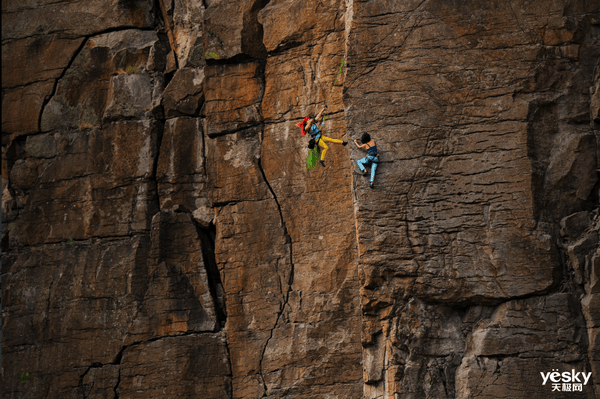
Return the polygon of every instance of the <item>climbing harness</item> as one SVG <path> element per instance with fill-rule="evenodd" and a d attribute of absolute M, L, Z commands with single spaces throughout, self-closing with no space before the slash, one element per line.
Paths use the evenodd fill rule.
<path fill-rule="evenodd" d="M 370 156 L 375 157 L 377 160 L 373 162 L 378 162 L 379 153 L 378 155 L 377 145 L 371 146 L 369 146 L 368 143 L 366 145 L 368 146 L 367 150 L 367 154 Z"/>

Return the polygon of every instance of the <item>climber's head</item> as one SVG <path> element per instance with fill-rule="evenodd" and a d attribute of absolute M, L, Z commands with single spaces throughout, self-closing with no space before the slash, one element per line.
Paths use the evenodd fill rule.
<path fill-rule="evenodd" d="M 361 142 L 364 144 L 369 143 L 371 140 L 371 138 L 369 134 L 367 133 L 363 133 L 361 137 Z"/>
<path fill-rule="evenodd" d="M 312 120 L 310 116 L 306 116 L 302 121 L 303 122 L 298 123 L 297 126 L 302 128 L 302 135 L 305 136 L 306 134 L 306 128 L 310 126 L 309 121 L 311 121 Z"/>

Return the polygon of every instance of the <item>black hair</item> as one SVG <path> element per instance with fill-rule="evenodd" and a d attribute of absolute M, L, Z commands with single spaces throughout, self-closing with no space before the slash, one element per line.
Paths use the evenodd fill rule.
<path fill-rule="evenodd" d="M 367 133 L 363 133 L 361 138 L 361 142 L 364 144 L 365 144 L 371 141 L 371 138 L 369 134 Z"/>

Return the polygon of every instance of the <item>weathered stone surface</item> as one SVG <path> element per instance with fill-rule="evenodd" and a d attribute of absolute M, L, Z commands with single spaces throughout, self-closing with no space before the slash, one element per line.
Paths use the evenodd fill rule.
<path fill-rule="evenodd" d="M 582 332 L 582 316 L 574 318 L 571 308 L 578 305 L 570 294 L 555 294 L 550 296 L 508 302 L 498 307 L 491 319 L 481 324 L 469 335 L 462 363 L 457 372 L 457 398 L 484 397 L 493 398 L 503 396 L 508 390 L 513 398 L 545 398 L 552 393 L 552 384 L 549 380 L 545 385 L 540 380 L 540 372 L 544 373 L 558 369 L 560 373 L 574 369 L 578 372 L 588 372 L 585 350 L 586 340 Z M 581 393 L 574 393 L 575 397 L 591 397 L 595 388 L 589 383 L 583 387 Z M 521 388 L 515 389 L 515 384 Z"/>
<path fill-rule="evenodd" d="M 307 140 L 294 125 L 306 115 L 315 115 L 327 101 L 329 110 L 321 127 L 326 136 L 345 140 L 346 124 L 340 116 L 342 110 L 341 87 L 332 88 L 342 60 L 344 25 L 335 23 L 346 6 L 342 3 L 326 3 L 320 13 L 293 13 L 296 7 L 311 7 L 311 3 L 270 2 L 258 15 L 265 31 L 264 42 L 270 52 L 272 42 L 281 40 L 277 31 L 282 22 L 292 27 L 299 23 L 307 23 L 306 44 L 286 43 L 278 47 L 278 52 L 268 56 L 265 68 L 265 87 L 261 110 L 265 123 L 260 160 L 265 176 L 277 199 L 291 244 L 293 271 L 293 281 L 289 288 L 287 304 L 267 346 L 262 364 L 268 391 L 273 397 L 319 397 L 336 396 L 350 398 L 361 398 L 360 337 L 357 330 L 359 323 L 354 244 L 355 234 L 349 183 L 351 178 L 347 147 L 330 143 L 325 162 L 328 167 L 306 172 Z M 322 28 L 332 33 L 318 41 Z"/>
<path fill-rule="evenodd" d="M 134 0 L 130 1 L 114 0 L 105 0 L 87 4 L 84 8 L 76 1 L 57 2 L 53 0 L 31 1 L 8 0 L 2 3 L 2 33 L 4 38 L 17 39 L 57 32 L 73 36 L 88 36 L 104 30 L 126 27 L 131 28 L 150 28 L 154 26 L 152 11 L 153 2 L 146 0 Z"/>
<path fill-rule="evenodd" d="M 125 342 L 140 342 L 161 337 L 196 332 L 212 332 L 220 330 L 225 316 L 222 288 L 214 259 L 208 259 L 209 248 L 204 248 L 210 238 L 197 229 L 190 215 L 186 213 L 174 213 L 170 211 L 162 211 L 154 216 L 152 224 L 151 245 L 148 266 L 149 281 L 143 304 L 131 326 L 130 334 Z"/>
<path fill-rule="evenodd" d="M 202 26 L 204 10 L 204 2 L 200 2 L 189 0 L 181 0 L 169 2 L 162 0 L 158 2 L 163 17 L 171 45 L 174 50 L 177 57 L 177 63 L 180 68 L 193 67 L 201 67 L 205 65 L 202 40 Z"/>
<path fill-rule="evenodd" d="M 596 131 L 600 126 L 600 69 L 596 70 L 593 85 L 589 88 L 591 97 L 590 104 L 590 108 L 591 126 L 596 128 Z"/>
<path fill-rule="evenodd" d="M 228 340 L 233 376 L 233 397 L 261 397 L 265 391 L 262 363 L 265 349 L 286 302 L 288 288 L 292 277 L 292 266 L 290 262 L 290 251 L 275 200 L 271 199 L 246 201 L 224 207 L 218 210 L 216 222 L 217 228 L 215 255 L 222 278 L 225 294 L 228 318 L 227 322 Z M 247 246 L 253 248 L 252 253 L 241 249 Z"/>
<path fill-rule="evenodd" d="M 3 134 L 2 145 L 9 145 L 10 143 L 8 134 L 12 134 L 13 137 L 33 133 L 39 131 L 39 115 L 41 114 L 45 98 L 50 95 L 54 86 L 54 82 L 41 82 L 14 89 L 9 89 L 5 91 L 2 101 L 2 130 L 6 135 Z M 28 104 L 28 107 L 23 107 L 23 104 Z"/>
<path fill-rule="evenodd" d="M 258 127 L 223 136 L 207 141 L 207 167 L 210 190 L 209 197 L 213 205 L 218 205 L 230 202 L 262 200 L 271 197 L 269 187 L 265 184 L 260 163 L 261 148 L 260 143 L 260 131 Z"/>
<path fill-rule="evenodd" d="M 84 397 L 97 399 L 108 398 L 112 399 L 116 397 L 114 388 L 117 384 L 119 376 L 120 365 L 108 365 L 103 367 L 91 367 L 82 379 L 82 384 L 80 392 L 83 392 Z"/>
<path fill-rule="evenodd" d="M 8 259 L 4 257 L 2 264 L 3 272 L 3 330 L 2 338 L 4 362 L 9 363 L 6 359 L 22 359 L 20 367 L 35 376 L 28 393 L 33 397 L 75 397 L 87 368 L 93 364 L 108 365 L 117 362 L 128 327 L 137 311 L 137 301 L 148 285 L 143 254 L 148 252 L 148 242 L 143 236 L 120 239 L 97 243 L 72 241 L 59 244 L 30 248 L 17 252 L 13 251 Z M 98 385 L 106 384 L 108 379 L 117 383 L 112 372 L 108 372 Z M 45 354 L 42 358 L 38 356 L 41 350 Z M 43 284 L 36 283 L 41 279 L 47 283 Z"/>
<path fill-rule="evenodd" d="M 89 128 L 101 126 L 103 116 L 109 119 L 136 117 L 151 110 L 154 103 L 151 98 L 154 75 L 153 71 L 146 70 L 151 50 L 157 46 L 163 47 L 155 31 L 127 30 L 99 35 L 88 40 L 58 84 L 55 94 L 45 107 L 41 121 L 41 128 L 44 132 L 59 129 Z M 160 75 L 156 84 L 160 85 Z"/>
<path fill-rule="evenodd" d="M 7 133 L 18 135 L 33 133 L 40 129 L 39 121 L 42 108 L 53 93 L 56 79 L 60 77 L 65 69 L 72 61 L 86 38 L 100 32 L 124 27 L 131 28 L 148 28 L 153 25 L 152 2 L 145 0 L 124 2 L 115 0 L 97 2 L 82 7 L 78 2 L 70 1 L 61 2 L 47 1 L 26 2 L 16 1 L 7 1 L 2 3 L 2 83 L 3 91 L 2 110 L 4 116 L 2 122 L 3 136 Z M 23 107 L 23 102 L 29 106 Z"/>
<path fill-rule="evenodd" d="M 158 134 L 156 125 L 150 121 L 141 122 L 125 121 L 108 125 L 105 130 L 91 130 L 73 133 L 59 133 L 40 136 L 49 142 L 54 142 L 57 153 L 53 158 L 36 158 L 40 155 L 32 144 L 27 147 L 34 152 L 31 156 L 17 161 L 11 172 L 12 187 L 16 192 L 24 206 L 23 216 L 16 224 L 16 228 L 11 232 L 22 245 L 33 245 L 45 243 L 105 236 L 122 236 L 149 229 L 150 218 L 156 209 L 155 201 L 156 189 L 150 180 L 154 172 L 154 159 L 156 155 Z"/>
<path fill-rule="evenodd" d="M 13 41 L 3 44 L 2 53 L 2 88 L 14 88 L 37 82 L 49 81 L 54 82 L 60 75 L 85 40 L 81 38 L 63 37 L 59 35 L 45 35 Z"/>
<path fill-rule="evenodd" d="M 105 121 L 109 121 L 134 118 L 139 119 L 148 119 L 147 113 L 153 109 L 157 105 L 153 98 L 153 84 L 151 76 L 147 74 L 135 73 L 113 76 L 110 79 L 110 83 L 107 100 L 107 105 L 102 118 Z M 159 79 L 157 83 L 159 87 L 162 86 L 162 80 Z"/>
<path fill-rule="evenodd" d="M 238 56 L 248 56 L 259 59 L 265 58 L 266 52 L 263 42 L 263 28 L 258 19 L 258 13 L 268 2 L 264 0 L 245 0 L 241 1 L 227 0 L 207 1 L 204 13 L 204 33 L 202 37 L 206 59 L 226 59 Z"/>
<path fill-rule="evenodd" d="M 598 338 L 600 330 L 600 283 L 600 247 L 597 242 L 600 230 L 600 222 L 597 209 L 593 213 L 586 215 L 588 219 L 581 224 L 586 228 L 578 229 L 578 235 L 571 235 L 563 242 L 568 258 L 569 272 L 573 274 L 573 278 L 583 289 L 584 293 L 581 294 L 581 309 L 586 321 L 587 333 L 589 342 L 588 351 L 588 359 L 593 375 L 592 380 L 596 389 L 599 383 L 598 374 L 600 370 L 600 342 Z M 563 219 L 569 223 L 582 218 L 582 213 L 578 213 Z"/>
<path fill-rule="evenodd" d="M 206 189 L 206 160 L 205 156 L 202 123 L 201 118 L 188 118 L 182 117 L 167 120 L 161 143 L 156 176 L 161 209 L 168 209 L 177 204 L 183 205 L 193 212 L 199 207 L 208 205 Z"/>
<path fill-rule="evenodd" d="M 184 69 L 178 69 L 164 92 L 162 103 L 166 118 L 181 116 L 198 116 L 201 108 L 204 102 L 204 70 L 195 68 L 193 69 L 188 68 Z"/>
<path fill-rule="evenodd" d="M 590 78 L 595 62 L 587 57 L 599 51 L 592 38 L 596 31 L 581 15 L 582 10 L 557 3 L 525 3 L 500 5 L 491 10 L 477 2 L 458 3 L 424 2 L 354 2 L 348 47 L 344 102 L 346 122 L 351 138 L 357 138 L 366 130 L 376 139 L 381 156 L 373 191 L 355 178 L 355 204 L 363 318 L 363 344 L 368 353 L 381 353 L 395 341 L 388 334 L 382 339 L 377 335 L 401 317 L 396 310 L 412 297 L 446 304 L 465 305 L 498 302 L 525 295 L 539 295 L 553 289 L 563 277 L 554 223 L 569 214 L 596 206 L 592 189 L 597 181 L 594 136 L 587 128 Z M 486 369 L 465 361 L 457 376 L 448 365 L 441 368 L 451 371 L 446 379 L 456 380 L 456 389 L 439 391 L 422 378 L 425 363 L 405 354 L 377 364 L 388 370 L 399 368 L 392 375 L 366 370 L 365 381 L 373 379 L 373 387 L 365 389 L 365 397 L 472 397 L 500 395 L 499 391 L 471 392 L 465 377 L 475 370 Z M 546 396 L 539 386 L 523 386 L 538 371 L 533 363 L 528 379 L 515 379 L 520 391 Z M 576 310 L 563 309 L 564 317 L 582 321 Z M 502 368 L 502 384 L 507 384 L 513 372 Z M 405 316 L 413 323 L 421 322 L 422 316 Z M 513 337 L 513 330 L 500 333 L 501 338 Z M 574 24 L 589 33 L 574 34 Z M 540 351 L 554 355 L 554 348 L 546 347 Z M 438 348 L 432 355 L 441 357 L 446 354 Z M 406 381 L 415 369 L 414 384 Z M 359 151 L 354 152 L 353 160 L 364 155 Z M 480 387 L 489 386 L 493 380 L 486 380 Z M 539 337 L 541 343 L 555 338 Z M 597 6 L 586 11 L 598 12 Z"/>
<path fill-rule="evenodd" d="M 179 337 L 170 337 L 155 341 L 146 342 L 129 347 L 124 351 L 121 366 L 121 379 L 116 390 L 120 397 L 136 398 L 165 397 L 185 397 L 189 398 L 198 397 L 215 399 L 230 397 L 231 389 L 231 369 L 228 361 L 226 340 L 223 334 L 211 334 L 207 335 L 192 334 Z"/>
<path fill-rule="evenodd" d="M 561 229 L 561 235 L 571 239 L 577 237 L 587 229 L 591 225 L 591 220 L 589 212 L 583 211 L 568 216 L 562 219 L 560 223 Z"/>
<path fill-rule="evenodd" d="M 262 67 L 258 63 L 253 62 L 244 64 L 209 66 L 205 67 L 205 78 L 206 124 L 209 137 L 213 137 L 217 135 L 230 133 L 251 127 L 258 126 L 262 121 L 260 110 L 260 102 L 263 96 L 264 86 Z"/>
<path fill-rule="evenodd" d="M 516 1 L 491 4 L 480 1 L 307 0 L 104 1 L 91 4 L 28 0 L 3 2 L 2 241 L 3 397 L 92 398 L 352 398 L 409 399 L 596 397 L 600 386 L 600 266 L 598 200 L 598 114 L 599 4 L 587 1 Z M 321 128 L 325 136 L 349 141 L 351 147 L 330 143 L 323 169 L 306 170 L 307 140 L 295 125 L 307 115 L 314 115 L 328 105 Z M 366 131 L 375 138 L 381 155 L 374 188 L 354 171 L 356 159 L 365 155 L 351 143 Z M 581 391 L 557 392 L 539 374 L 555 370 L 593 373 Z M 21 385 L 18 371 L 32 372 L 33 379 Z"/>

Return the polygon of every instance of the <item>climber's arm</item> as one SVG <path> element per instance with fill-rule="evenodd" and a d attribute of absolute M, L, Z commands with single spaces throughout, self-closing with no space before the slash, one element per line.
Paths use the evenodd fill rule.
<path fill-rule="evenodd" d="M 322 116 L 324 112 L 327 107 L 326 106 L 319 112 L 320 113 L 316 116 L 315 121 L 320 121 L 322 120 Z"/>
<path fill-rule="evenodd" d="M 366 144 L 359 145 L 357 142 L 357 140 L 354 140 L 354 142 L 357 147 L 357 148 L 362 149 L 363 149 L 367 148 Z"/>

